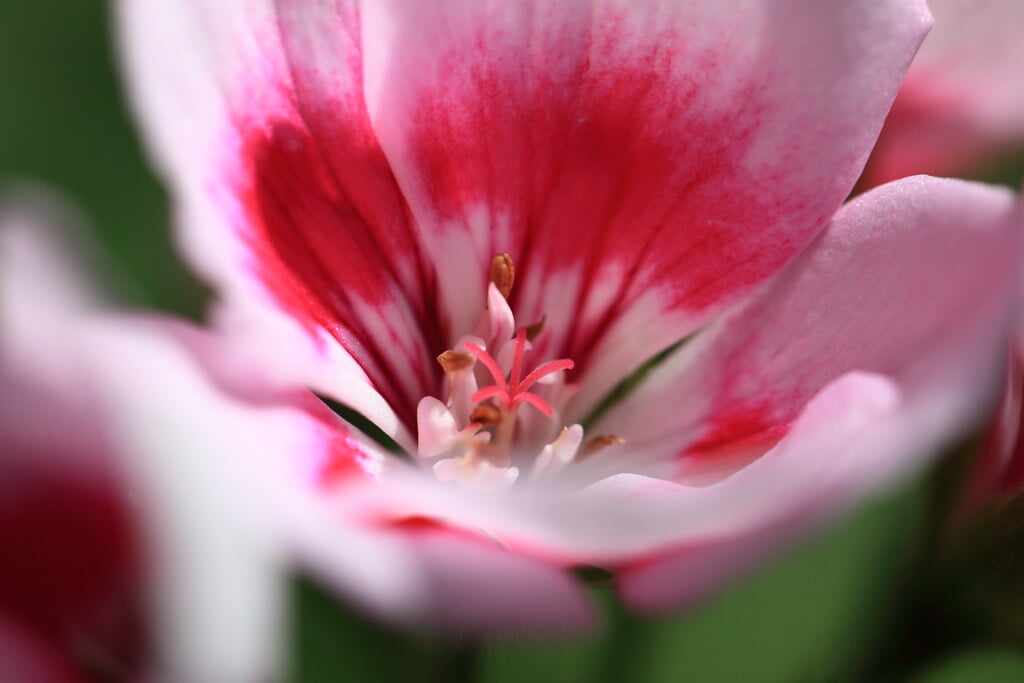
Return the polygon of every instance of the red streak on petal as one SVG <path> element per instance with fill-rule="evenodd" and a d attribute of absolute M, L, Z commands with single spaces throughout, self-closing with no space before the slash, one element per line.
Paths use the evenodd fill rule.
<path fill-rule="evenodd" d="M 700 480 L 712 480 L 728 474 L 757 459 L 782 439 L 791 427 L 789 422 L 777 422 L 768 406 L 736 406 L 721 413 L 714 418 L 710 430 L 697 442 L 688 447 L 680 456 L 680 474 L 695 484 Z"/>
<path fill-rule="evenodd" d="M 324 460 L 320 463 L 316 473 L 319 484 L 328 488 L 353 479 L 367 476 L 367 467 L 371 459 L 362 443 L 354 437 L 347 423 L 340 420 L 335 413 L 317 399 L 308 402 L 308 408 L 311 414 L 318 419 L 326 431 L 325 438 Z"/>
<path fill-rule="evenodd" d="M 577 315 L 585 308 L 592 312 L 585 321 L 571 320 L 572 332 L 564 347 L 552 352 L 578 359 L 584 367 L 595 342 L 641 293 L 656 285 L 664 287 L 673 306 L 700 311 L 764 278 L 790 259 L 820 229 L 825 216 L 805 209 L 802 197 L 785 189 L 784 177 L 751 176 L 745 161 L 766 107 L 758 82 L 732 93 L 736 107 L 709 106 L 719 78 L 734 86 L 721 72 L 714 50 L 689 54 L 685 45 L 702 43 L 671 33 L 651 36 L 639 47 L 612 22 L 585 39 L 575 69 L 565 64 L 575 56 L 556 40 L 532 45 L 529 55 L 499 50 L 503 41 L 467 40 L 437 60 L 446 65 L 444 83 L 425 87 L 408 109 L 414 117 L 404 143 L 418 175 L 418 190 L 444 226 L 464 223 L 468 207 L 484 207 L 493 226 L 509 224 L 512 240 L 488 247 L 514 252 L 524 278 L 546 278 L 551 271 L 574 270 L 581 273 L 581 287 L 574 293 Z M 586 305 L 609 266 L 625 275 L 622 287 L 600 307 Z M 514 308 L 522 304 L 535 316 L 540 302 L 519 300 L 528 287 L 518 287 L 512 294 Z M 676 61 L 689 67 L 672 72 Z"/>
<path fill-rule="evenodd" d="M 679 463 L 674 479 L 688 485 L 700 486 L 713 483 L 738 470 L 756 460 L 776 445 L 788 432 L 790 424 L 782 424 L 742 437 L 701 448 L 688 450 Z"/>
<path fill-rule="evenodd" d="M 423 516 L 417 515 L 388 521 L 385 525 L 391 528 L 403 531 L 417 533 L 440 530 L 445 528 L 444 524 L 438 520 Z"/>
<path fill-rule="evenodd" d="M 443 348 L 444 321 L 438 318 L 429 289 L 422 285 L 415 238 L 411 237 L 405 204 L 373 135 L 350 122 L 325 118 L 316 124 L 321 136 L 314 135 L 304 123 L 282 118 L 243 132 L 238 188 L 245 212 L 242 234 L 253 255 L 253 268 L 281 306 L 311 331 L 326 330 L 354 356 L 402 419 L 414 425 L 415 402 L 434 386 L 431 348 Z M 416 376 L 395 368 L 386 351 L 395 347 L 388 333 L 378 334 L 363 325 L 365 306 L 381 308 L 399 300 L 415 316 L 408 324 L 398 321 L 391 323 L 419 342 L 409 346 L 422 349 L 422 356 L 410 364 Z M 342 151 L 348 167 L 341 171 L 332 163 Z"/>

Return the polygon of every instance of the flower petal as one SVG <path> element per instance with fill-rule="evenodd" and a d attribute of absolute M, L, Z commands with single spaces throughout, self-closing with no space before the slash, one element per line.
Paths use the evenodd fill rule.
<path fill-rule="evenodd" d="M 581 563 L 612 567 L 625 566 L 682 544 L 704 545 L 742 535 L 778 519 L 794 507 L 821 500 L 839 500 L 835 493 L 860 489 L 863 478 L 849 478 L 851 465 L 866 460 L 859 445 L 890 417 L 900 417 L 901 398 L 894 384 L 881 376 L 852 373 L 833 382 L 809 403 L 789 434 L 774 449 L 732 477 L 711 486 L 694 487 L 634 474 L 618 474 L 584 488 L 516 491 L 503 497 L 443 488 L 420 479 L 392 479 L 387 489 L 354 489 L 345 502 L 364 515 L 410 516 L 432 519 L 493 537 L 517 552 L 565 567 Z M 895 461 L 893 467 L 904 467 L 910 460 L 890 457 L 893 449 L 886 446 L 878 457 Z M 831 459 L 812 457 L 830 448 L 837 456 Z M 905 446 L 906 439 L 898 439 L 893 448 Z M 918 438 L 930 441 L 934 431 Z"/>
<path fill-rule="evenodd" d="M 0 197 L 0 330 L 2 337 L 0 361 L 6 374 L 16 375 L 38 387 L 76 402 L 79 394 L 77 361 L 69 351 L 68 335 L 61 333 L 71 321 L 99 305 L 98 282 L 85 268 L 94 252 L 91 245 L 84 237 L 83 222 L 74 210 L 53 194 L 38 187 L 15 187 L 4 191 Z"/>
<path fill-rule="evenodd" d="M 464 311 L 465 288 L 495 253 L 508 250 L 521 266 L 514 307 L 521 320 L 548 319 L 547 332 L 536 340 L 538 358 L 572 357 L 585 378 L 578 411 L 597 401 L 612 384 L 778 269 L 811 240 L 848 193 L 904 71 L 928 23 L 923 3 L 789 2 L 766 7 L 748 3 L 582 2 L 558 3 L 368 3 L 363 17 L 364 47 L 365 90 L 372 123 L 425 240 L 422 249 L 438 267 L 438 293 L 443 311 Z M 323 97 L 331 83 L 311 70 L 305 78 Z"/>
<path fill-rule="evenodd" d="M 747 304 L 715 323 L 663 364 L 637 392 L 614 408 L 596 428 L 629 438 L 633 452 L 647 460 L 618 464 L 619 468 L 668 463 L 671 458 L 691 471 L 718 468 L 719 447 L 775 431 L 781 436 L 809 398 L 835 377 L 852 370 L 883 373 L 894 378 L 911 401 L 934 391 L 964 411 L 947 425 L 949 435 L 965 427 L 984 403 L 992 372 L 1000 363 L 1013 297 L 1018 254 L 1019 198 L 1004 190 L 963 182 L 918 177 L 886 185 L 844 206 L 820 240 Z"/>
<path fill-rule="evenodd" d="M 47 642 L 0 614 L 0 666 L 9 680 L 32 681 L 36 683 L 85 683 L 85 679 L 75 671 L 73 665 L 65 659 L 64 655 Z"/>
<path fill-rule="evenodd" d="M 423 608 L 427 623 L 437 624 L 454 635 L 515 633 L 535 637 L 579 633 L 595 624 L 596 616 L 582 589 L 569 574 L 557 566 L 516 554 L 490 540 L 438 527 L 407 531 L 405 540 L 414 550 L 419 572 L 424 578 L 426 600 Z"/>
<path fill-rule="evenodd" d="M 149 320 L 91 322 L 86 333 L 86 351 L 111 436 L 145 505 L 140 509 L 149 530 L 155 583 L 156 633 L 169 677 L 178 680 L 213 680 L 240 681 L 264 678 L 277 669 L 281 653 L 275 647 L 281 615 L 280 577 L 268 535 L 255 521 L 258 508 L 253 481 L 260 463 L 235 461 L 258 455 L 257 444 L 265 449 L 286 440 L 287 416 L 266 409 L 249 415 L 204 381 L 196 361 L 180 338 L 197 333 L 180 324 Z"/>
<path fill-rule="evenodd" d="M 366 476 L 360 453 L 338 420 L 310 394 L 284 395 L 262 385 L 229 361 L 231 350 L 211 335 L 184 324 L 160 319 L 111 319 L 91 322 L 86 330 L 90 363 L 110 431 L 139 490 L 154 546 L 160 643 L 173 680 L 261 680 L 278 668 L 284 563 L 296 544 L 291 531 L 307 518 L 312 492 L 356 474 Z M 390 602 L 412 583 L 401 564 L 389 571 L 367 560 L 386 557 L 339 521 L 333 538 L 337 552 L 344 553 L 344 585 L 360 604 L 383 611 L 376 601 Z"/>
<path fill-rule="evenodd" d="M 547 313 L 550 332 L 537 342 L 542 357 L 570 356 L 589 368 L 586 394 L 597 400 L 616 380 L 776 271 L 809 242 L 849 191 L 929 18 L 922 2 L 787 0 L 768 9 L 740 1 L 699 4 L 576 1 L 555 4 L 391 3 L 183 3 L 123 3 L 128 65 L 134 72 L 138 101 L 191 223 L 192 257 L 221 283 L 245 271 L 280 308 L 351 353 L 409 426 L 418 399 L 437 388 L 432 357 L 470 329 L 483 303 L 485 273 L 493 255 L 508 249 L 525 274 L 514 296 L 518 316 L 532 321 Z"/>
<path fill-rule="evenodd" d="M 412 442 L 388 402 L 383 399 L 353 355 L 366 367 L 380 367 L 360 352 L 367 341 L 337 325 L 352 320 L 329 315 L 335 305 L 402 342 L 416 343 L 419 326 L 407 320 L 400 311 L 383 315 L 375 305 L 388 293 L 376 288 L 382 281 L 376 273 L 386 271 L 367 237 L 355 245 L 349 240 L 354 232 L 327 228 L 354 219 L 356 208 L 347 205 L 351 215 L 333 215 L 326 202 L 301 186 L 312 173 L 323 172 L 313 148 L 305 158 L 286 144 L 273 159 L 264 159 L 273 169 L 271 186 L 293 177 L 300 186 L 285 190 L 285 208 L 308 212 L 296 226 L 309 233 L 266 235 L 249 213 L 275 210 L 275 200 L 267 193 L 253 197 L 260 187 L 260 178 L 238 175 L 255 160 L 239 152 L 241 130 L 257 135 L 250 125 L 260 124 L 257 110 L 269 117 L 295 115 L 288 68 L 275 27 L 275 7 L 262 0 L 169 3 L 147 1 L 119 3 L 123 60 L 132 83 L 135 107 L 149 130 L 153 159 L 176 195 L 179 238 L 188 257 L 203 276 L 218 286 L 222 298 L 214 320 L 267 380 L 284 385 L 304 384 L 330 395 L 364 414 L 391 436 L 407 445 Z M 355 311 L 347 305 L 348 289 L 376 293 Z M 273 226 L 287 231 L 292 223 L 278 212 Z M 240 80 L 242 71 L 265 76 L 260 83 Z M 378 197 L 365 196 L 361 201 L 390 210 Z M 296 279 L 315 277 L 317 271 L 327 278 L 318 283 Z M 288 163 L 288 153 L 297 154 L 298 172 Z M 318 261 L 320 248 L 328 249 L 326 266 Z M 251 118 L 243 120 L 245 105 L 256 107 Z M 305 236 L 318 241 L 307 246 Z"/>

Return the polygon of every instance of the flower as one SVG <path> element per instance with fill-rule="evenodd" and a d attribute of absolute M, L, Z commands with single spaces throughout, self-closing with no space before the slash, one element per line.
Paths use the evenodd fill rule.
<path fill-rule="evenodd" d="M 199 371 L 197 348 L 215 348 L 203 333 L 166 319 L 126 317 L 103 311 L 91 276 L 70 255 L 90 247 L 59 228 L 76 222 L 49 193 L 13 190 L 0 207 L 0 468 L 0 548 L 5 562 L 0 578 L 0 669 L 14 681 L 130 680 L 251 681 L 269 677 L 277 667 L 280 584 L 272 547 L 252 534 L 244 499 L 219 497 L 225 471 L 209 458 L 209 451 L 245 443 L 229 432 L 214 443 L 204 439 L 196 416 L 218 401 L 212 382 Z M 266 439 L 281 411 L 260 411 L 248 427 L 256 439 Z M 185 449 L 175 436 L 174 429 L 187 429 L 191 439 Z M 236 398 L 230 408 L 242 412 L 248 406 Z"/>
<path fill-rule="evenodd" d="M 338 585 L 330 525 L 351 525 L 409 550 L 417 565 L 407 603 L 391 602 L 389 614 L 478 632 L 523 626 L 539 631 L 580 627 L 592 619 L 580 585 L 567 569 L 593 565 L 614 573 L 621 598 L 638 609 L 666 610 L 692 600 L 787 541 L 909 470 L 971 424 L 992 388 L 1017 259 L 1016 198 L 1006 190 L 919 177 L 881 188 L 842 207 L 930 18 L 922 2 L 788 0 L 780 3 L 411 3 L 161 2 L 121 3 L 122 55 L 154 157 L 176 197 L 182 244 L 193 265 L 219 288 L 214 323 L 235 349 L 232 361 L 280 392 L 312 390 L 340 407 L 318 447 L 277 454 L 283 486 L 300 482 L 311 512 L 285 534 L 298 561 Z M 341 587 L 367 603 L 357 581 Z"/>
<path fill-rule="evenodd" d="M 1024 92 L 1019 86 L 1019 64 L 1024 57 L 1017 29 L 1024 20 L 1024 5 L 1013 0 L 987 0 L 978 3 L 959 0 L 931 0 L 936 23 L 911 66 L 865 170 L 862 185 L 867 188 L 910 174 L 962 175 L 983 169 L 1007 158 L 1008 150 L 1024 149 Z M 1021 405 L 1021 329 L 1017 329 L 1009 346 L 1008 370 L 1000 404 L 992 419 L 958 505 L 958 516 L 1018 491 L 1022 482 Z"/>
<path fill-rule="evenodd" d="M 1014 0 L 933 0 L 929 3 L 936 19 L 935 26 L 912 64 L 866 169 L 863 183 L 869 187 L 912 174 L 962 175 L 1005 157 L 1007 150 L 1024 148 L 1024 91 L 1020 86 L 1019 65 L 1024 56 L 1018 29 L 1024 20 L 1024 5 Z"/>

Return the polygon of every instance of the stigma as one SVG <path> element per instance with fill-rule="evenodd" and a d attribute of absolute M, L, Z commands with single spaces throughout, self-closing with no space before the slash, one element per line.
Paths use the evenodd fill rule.
<path fill-rule="evenodd" d="M 530 362 L 531 341 L 543 332 L 544 320 L 518 328 L 508 301 L 515 279 L 515 266 L 509 253 L 497 255 L 491 263 L 485 303 L 474 334 L 461 337 L 453 346 L 436 357 L 445 377 L 438 396 L 424 396 L 417 407 L 418 461 L 440 480 L 459 486 L 488 490 L 506 488 L 557 476 L 564 468 L 593 450 L 594 440 L 583 444 L 583 428 L 577 424 L 565 425 L 560 414 L 577 387 L 566 381 L 566 372 L 574 368 L 574 362 L 567 358 Z"/>

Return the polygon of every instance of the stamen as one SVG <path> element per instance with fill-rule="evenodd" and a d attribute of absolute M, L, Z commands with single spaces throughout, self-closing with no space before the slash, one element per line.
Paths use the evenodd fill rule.
<path fill-rule="evenodd" d="M 435 358 L 446 374 L 452 374 L 464 370 L 472 366 L 474 361 L 473 357 L 469 354 L 457 352 L 453 350 L 446 350 Z"/>
<path fill-rule="evenodd" d="M 602 434 L 589 439 L 581 445 L 575 459 L 579 460 L 595 453 L 611 445 L 626 443 L 624 439 L 615 435 Z"/>
<path fill-rule="evenodd" d="M 531 341 L 538 337 L 543 330 L 546 324 L 546 315 L 542 315 L 540 320 L 530 325 L 526 326 L 525 331 L 526 329 L 527 340 Z"/>
<path fill-rule="evenodd" d="M 501 412 L 496 408 L 490 405 L 477 405 L 470 414 L 469 419 L 471 423 L 486 426 L 497 424 L 501 421 L 502 417 Z"/>
<path fill-rule="evenodd" d="M 577 424 L 563 428 L 559 437 L 536 452 L 536 440 L 548 430 L 548 423 L 535 420 L 520 422 L 519 407 L 527 403 L 549 419 L 556 415 L 552 405 L 562 406 L 576 388 L 563 381 L 551 382 L 541 393 L 552 398 L 552 404 L 529 389 L 546 377 L 576 367 L 572 360 L 560 359 L 543 363 L 528 372 L 525 356 L 529 345 L 544 329 L 546 320 L 543 316 L 532 324 L 518 329 L 508 300 L 515 281 L 515 266 L 509 253 L 501 253 L 491 261 L 485 305 L 473 336 L 462 336 L 453 349 L 442 353 L 436 358 L 451 385 L 446 403 L 434 397 L 424 397 L 418 406 L 419 452 L 424 462 L 432 462 L 432 469 L 438 480 L 482 490 L 508 489 L 518 481 L 521 465 L 526 463 L 531 451 L 535 453 L 530 471 L 531 480 L 554 477 L 577 457 L 577 451 L 592 452 L 622 440 L 612 436 L 599 436 L 580 447 L 584 430 Z M 477 360 L 488 372 L 483 374 L 476 370 Z M 500 350 L 501 365 L 496 358 Z"/>
<path fill-rule="evenodd" d="M 490 272 L 490 281 L 494 283 L 500 293 L 507 299 L 509 296 L 513 287 L 515 279 L 515 270 L 514 263 L 510 255 L 506 252 L 495 256 L 491 263 Z"/>

